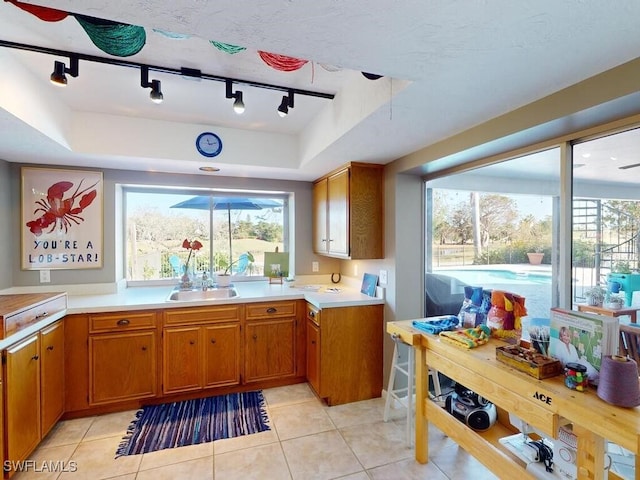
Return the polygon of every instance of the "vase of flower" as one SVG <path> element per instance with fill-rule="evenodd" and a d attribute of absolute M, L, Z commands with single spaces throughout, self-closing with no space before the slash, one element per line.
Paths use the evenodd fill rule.
<path fill-rule="evenodd" d="M 197 240 L 190 241 L 186 238 L 183 242 L 182 247 L 189 250 L 189 253 L 185 264 L 183 267 L 183 274 L 181 278 L 180 289 L 189 289 L 193 287 L 192 276 L 189 268 L 191 258 L 195 250 L 199 250 L 203 245 Z"/>

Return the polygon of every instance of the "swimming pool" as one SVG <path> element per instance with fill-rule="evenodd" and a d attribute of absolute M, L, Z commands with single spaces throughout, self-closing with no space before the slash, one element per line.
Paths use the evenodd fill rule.
<path fill-rule="evenodd" d="M 507 282 L 510 284 L 535 284 L 550 285 L 552 280 L 551 271 L 547 271 L 535 270 L 531 271 L 524 269 L 475 269 L 448 268 L 435 270 L 434 273 L 450 276 L 470 285 L 474 285 L 483 286 L 496 283 L 501 284 Z"/>

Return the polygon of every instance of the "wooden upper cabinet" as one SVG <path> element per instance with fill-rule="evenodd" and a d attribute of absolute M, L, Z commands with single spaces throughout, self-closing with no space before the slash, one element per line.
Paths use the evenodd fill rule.
<path fill-rule="evenodd" d="M 384 258 L 383 177 L 384 166 L 375 164 L 352 163 L 314 182 L 313 199 L 313 245 L 315 253 L 333 257 L 349 259 L 375 259 Z"/>
<path fill-rule="evenodd" d="M 313 189 L 313 249 L 314 253 L 326 253 L 328 249 L 327 226 L 327 216 L 328 194 L 327 186 L 329 180 L 325 178 L 315 182 Z"/>

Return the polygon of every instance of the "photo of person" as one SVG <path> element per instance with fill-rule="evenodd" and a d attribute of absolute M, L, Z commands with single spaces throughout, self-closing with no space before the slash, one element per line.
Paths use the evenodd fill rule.
<path fill-rule="evenodd" d="M 568 363 L 577 363 L 586 367 L 589 380 L 594 383 L 597 383 L 599 372 L 587 359 L 583 353 L 578 352 L 578 348 L 572 342 L 574 336 L 572 331 L 573 330 L 566 326 L 561 326 L 558 332 L 558 339 L 553 339 L 551 349 L 552 356 L 560 361 L 564 367 Z M 579 338 L 576 334 L 575 338 Z"/>

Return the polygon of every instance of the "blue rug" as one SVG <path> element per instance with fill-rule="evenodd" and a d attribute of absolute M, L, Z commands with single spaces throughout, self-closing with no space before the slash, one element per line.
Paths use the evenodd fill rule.
<path fill-rule="evenodd" d="M 126 434 L 116 452 L 116 457 L 146 453 L 164 449 L 197 444 L 270 430 L 262 391 L 251 391 L 203 398 L 178 402 L 147 406 L 136 413 L 136 417 L 129 426 Z"/>

